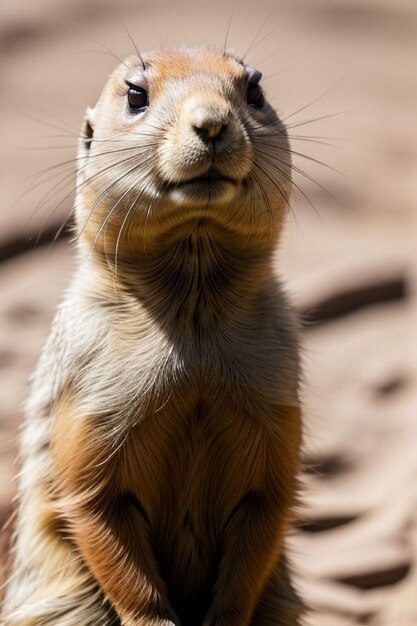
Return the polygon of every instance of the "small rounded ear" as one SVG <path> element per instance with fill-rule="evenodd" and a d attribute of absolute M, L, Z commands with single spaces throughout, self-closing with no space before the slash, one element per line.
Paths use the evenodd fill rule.
<path fill-rule="evenodd" d="M 87 156 L 90 148 L 94 133 L 94 127 L 95 111 L 92 107 L 87 107 L 83 120 L 80 137 L 79 144 L 79 149 L 82 156 Z"/>
<path fill-rule="evenodd" d="M 258 70 L 252 66 L 248 64 L 245 64 L 245 68 L 248 76 L 248 82 L 254 84 L 259 84 L 262 78 L 262 73 Z"/>

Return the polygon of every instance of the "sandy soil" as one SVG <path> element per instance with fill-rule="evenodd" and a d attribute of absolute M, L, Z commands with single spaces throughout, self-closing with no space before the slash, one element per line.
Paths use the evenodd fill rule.
<path fill-rule="evenodd" d="M 290 128 L 298 172 L 295 179 L 302 192 L 296 192 L 285 238 L 276 261 L 294 301 L 306 321 L 303 336 L 305 379 L 303 384 L 306 430 L 302 504 L 297 514 L 297 528 L 289 542 L 300 589 L 312 608 L 308 626 L 414 626 L 417 622 L 417 368 L 416 364 L 417 272 L 416 234 L 417 160 L 417 4 L 412 0 L 281 0 L 271 14 L 271 2 L 236 3 L 228 44 L 242 54 L 259 35 L 247 60 L 263 69 L 269 94 Z M 71 162 L 41 174 L 39 170 L 73 159 L 77 132 L 86 104 L 93 104 L 105 77 L 118 61 L 113 56 L 132 52 L 121 21 L 125 21 L 141 49 L 182 43 L 223 45 L 231 5 L 213 1 L 188 3 L 81 0 L 2 0 L 0 7 L 0 198 L 0 503 L 0 523 L 9 517 L 14 486 L 16 438 L 27 381 L 74 263 L 74 253 L 68 237 L 51 244 L 57 230 L 71 213 Z M 311 160 L 323 160 L 332 170 Z"/>

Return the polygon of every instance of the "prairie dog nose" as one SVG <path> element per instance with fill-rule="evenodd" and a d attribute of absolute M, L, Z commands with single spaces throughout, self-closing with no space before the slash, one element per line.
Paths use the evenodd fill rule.
<path fill-rule="evenodd" d="M 230 114 L 230 110 L 227 103 L 219 99 L 219 101 L 203 103 L 205 102 L 194 103 L 194 106 L 190 107 L 188 118 L 189 123 L 195 132 L 200 136 L 203 141 L 211 141 L 217 139 L 226 129 L 229 122 Z"/>

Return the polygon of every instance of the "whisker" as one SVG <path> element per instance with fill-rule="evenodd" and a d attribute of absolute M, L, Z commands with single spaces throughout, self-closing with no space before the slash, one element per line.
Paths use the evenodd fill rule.
<path fill-rule="evenodd" d="M 29 151 L 53 150 L 64 149 L 70 149 L 74 150 L 75 147 L 76 149 L 76 144 L 68 144 L 66 145 L 62 145 L 34 146 L 30 146 L 22 148 L 22 150 L 26 152 Z"/>
<path fill-rule="evenodd" d="M 232 20 L 234 15 L 237 3 L 237 0 L 234 0 L 231 9 L 227 26 L 223 47 L 223 56 L 226 56 L 226 54 L 228 39 L 230 32 Z"/>
<path fill-rule="evenodd" d="M 275 35 L 277 31 L 277 28 L 275 28 L 271 30 L 258 40 L 246 54 L 245 56 L 249 55 L 251 53 L 264 41 L 273 35 Z M 275 8 L 271 11 L 271 15 L 274 12 Z"/>
<path fill-rule="evenodd" d="M 41 111 L 43 111 L 43 113 L 59 122 L 62 127 L 62 129 L 67 130 L 67 132 L 74 133 L 79 133 L 79 128 L 73 128 L 68 122 L 57 115 L 56 112 L 48 110 L 44 106 L 40 106 L 38 103 L 37 108 Z"/>
<path fill-rule="evenodd" d="M 65 166 L 75 164 L 79 162 L 107 156 L 113 154 L 135 150 L 139 153 L 144 149 L 157 146 L 159 144 L 155 143 L 130 146 L 126 146 L 122 148 L 118 148 L 113 150 L 108 150 L 99 153 L 77 156 L 37 171 L 28 176 L 28 180 L 51 172 Z"/>
<path fill-rule="evenodd" d="M 309 197 L 299 185 L 285 172 L 278 167 L 274 162 L 270 162 L 269 160 L 264 158 L 263 161 L 278 171 L 280 175 L 290 182 L 294 188 L 298 190 L 301 194 L 307 201 L 316 213 L 319 214 L 317 209 L 312 201 Z M 256 149 L 257 152 L 265 156 L 273 158 L 271 154 Z"/>
<path fill-rule="evenodd" d="M 325 120 L 348 113 L 350 111 L 346 110 L 345 111 L 341 111 L 313 118 L 285 126 L 289 129 L 295 128 L 316 122 Z"/>
<path fill-rule="evenodd" d="M 79 190 L 84 186 L 89 183 L 97 177 L 106 172 L 110 169 L 117 166 L 128 162 L 138 156 L 143 156 L 140 152 L 139 154 L 135 154 L 119 160 L 114 162 L 102 169 L 95 173 L 84 181 L 76 185 L 75 192 Z M 66 194 L 68 195 L 62 199 L 62 201 L 66 199 L 70 194 Z M 82 157 L 85 158 L 87 157 Z"/>
<path fill-rule="evenodd" d="M 93 253 L 98 240 L 100 236 L 104 229 L 105 229 L 103 241 L 103 246 L 106 262 L 110 270 L 112 270 L 111 264 L 110 264 L 106 248 L 106 235 L 107 227 L 109 223 L 112 216 L 115 212 L 120 203 L 126 195 L 128 195 L 135 185 L 133 184 L 120 196 L 106 216 L 97 232 L 92 246 L 90 250 L 89 256 L 91 257 Z"/>
<path fill-rule="evenodd" d="M 315 140 L 322 140 L 337 141 L 341 141 L 342 139 L 341 137 L 327 136 L 305 135 L 298 135 L 288 134 L 288 137 L 291 139 Z M 331 146 L 333 144 L 327 144 Z"/>
<path fill-rule="evenodd" d="M 96 244 L 103 230 L 108 224 L 117 207 L 121 202 L 131 191 L 138 183 L 138 181 L 135 181 L 118 199 L 115 203 L 110 211 L 109 211 L 96 234 L 92 247 L 90 251 L 90 257 L 94 250 Z M 137 164 L 122 176 L 113 183 L 110 187 L 113 187 L 140 167 L 142 166 L 143 162 Z M 106 194 L 99 199 L 99 201 L 94 203 L 96 207 L 107 194 L 108 196 L 108 192 L 106 189 Z M 95 208 L 93 205 L 93 209 Z"/>
<path fill-rule="evenodd" d="M 297 166 L 293 163 L 291 163 L 290 166 L 292 170 L 298 173 L 302 176 L 307 179 L 327 194 L 330 198 L 334 199 L 333 194 L 320 183 L 313 178 L 306 172 Z M 288 165 L 289 164 L 280 159 L 275 155 L 269 154 L 268 156 L 272 159 L 284 165 Z"/>
<path fill-rule="evenodd" d="M 129 38 L 140 61 L 141 62 L 143 71 L 145 71 L 146 67 L 144 61 L 138 48 L 131 34 L 123 20 L 121 18 L 121 21 L 125 31 Z"/>
<path fill-rule="evenodd" d="M 253 119 L 249 115 L 246 119 L 247 127 L 252 131 L 264 131 L 265 136 L 270 136 L 265 133 L 266 129 L 277 127 L 280 131 L 279 134 L 283 134 L 285 128 L 280 120 L 281 119 L 275 119 L 267 123 L 259 124 L 254 123 Z"/>
<path fill-rule="evenodd" d="M 320 165 L 333 172 L 343 177 L 347 178 L 346 174 L 324 162 L 319 159 L 292 149 L 278 148 L 282 151 L 287 151 L 294 155 L 314 163 Z"/>
<path fill-rule="evenodd" d="M 253 232 L 255 228 L 255 218 L 256 214 L 255 207 L 256 204 L 254 196 L 254 190 L 253 185 L 249 185 L 250 196 L 250 200 L 249 204 L 250 208 L 250 226 L 247 237 L 247 241 L 249 242 L 251 238 Z M 258 184 L 256 180 L 255 178 L 255 183 Z"/>
<path fill-rule="evenodd" d="M 274 5 L 271 11 L 269 11 L 267 15 L 256 32 L 256 33 L 254 37 L 245 52 L 240 59 L 244 60 L 249 53 L 256 47 L 258 38 L 262 32 L 266 24 L 268 23 L 276 9 L 276 5 Z"/>
<path fill-rule="evenodd" d="M 75 194 L 96 177 L 115 166 L 125 163 L 134 158 L 135 158 L 136 154 L 125 159 L 119 160 L 96 173 L 82 182 L 75 185 L 75 189 L 71 188 L 69 192 L 64 195 L 54 208 L 51 214 L 47 217 L 46 217 L 38 235 L 39 238 L 45 223 L 59 208 L 71 195 Z M 75 169 L 60 179 L 57 184 L 53 186 L 52 191 L 48 190 L 46 194 L 43 195 L 35 206 L 34 210 L 28 219 L 26 225 L 30 222 L 42 207 L 44 202 L 49 200 L 59 193 L 62 186 L 74 176 L 76 175 Z M 42 181 L 26 191 L 19 199 L 20 200 L 31 192 L 35 187 L 37 188 L 48 181 Z"/>
<path fill-rule="evenodd" d="M 69 128 L 64 126 L 61 126 L 56 124 L 52 124 L 43 120 L 36 118 L 33 116 L 23 112 L 14 110 L 12 113 L 29 120 L 41 125 L 43 125 L 56 130 L 68 132 Z M 79 132 L 74 130 L 71 134 L 71 136 L 78 138 Z M 9 113 L 11 111 L 5 111 Z M 71 131 L 74 129 L 70 129 Z"/>
<path fill-rule="evenodd" d="M 155 198 L 155 196 L 152 201 L 147 208 L 145 220 L 142 239 L 143 243 L 143 247 L 145 255 L 147 254 L 146 249 L 146 235 L 148 222 Z M 163 194 L 169 185 L 168 181 L 166 183 L 161 190 L 161 194 Z"/>
<path fill-rule="evenodd" d="M 43 207 L 45 202 L 47 202 L 58 193 L 62 187 L 71 182 L 73 177 L 75 177 L 75 170 L 72 170 L 58 181 L 54 186 L 45 193 L 42 196 L 35 205 L 31 213 L 24 223 L 24 228 L 27 228 L 31 222 Z M 46 224 L 56 212 L 62 203 L 61 203 L 53 209 L 44 219 L 40 227 L 35 240 L 36 245 L 38 243 Z M 51 179 L 55 178 L 55 174 L 48 179 L 42 181 L 28 189 L 20 196 L 19 201 L 33 191 L 42 186 Z M 71 189 L 63 200 L 64 201 L 71 196 L 72 190 L 72 185 Z"/>
<path fill-rule="evenodd" d="M 282 51 L 282 48 L 278 48 L 271 53 L 261 59 L 255 60 L 254 63 L 255 66 L 261 66 L 268 60 L 277 54 L 277 53 Z"/>
<path fill-rule="evenodd" d="M 341 81 L 342 80 L 338 80 L 337 82 L 332 85 L 321 94 L 309 102 L 298 109 L 294 111 L 285 117 L 283 119 L 284 122 L 313 105 L 327 95 L 339 85 L 340 85 Z"/>
<path fill-rule="evenodd" d="M 272 237 L 273 228 L 272 227 L 272 213 L 269 198 L 259 178 L 253 170 L 251 174 L 260 191 L 264 201 L 267 210 L 269 222 L 270 233 L 270 237 Z M 253 218 L 255 217 L 253 214 Z M 252 221 L 252 217 L 251 220 Z"/>
<path fill-rule="evenodd" d="M 101 139 L 95 137 L 92 139 L 91 137 L 77 133 L 78 134 L 61 134 L 47 135 L 40 138 L 41 139 L 57 139 L 68 138 L 75 139 L 74 143 L 63 146 L 57 146 L 57 148 L 68 147 L 76 148 L 79 139 L 91 141 L 95 143 L 126 143 L 126 138 L 117 139 L 112 137 Z M 143 133 L 143 131 L 131 131 L 131 135 L 140 137 L 145 136 L 151 137 L 155 139 L 154 135 L 150 133 Z M 25 150 L 48 149 L 54 146 L 39 146 L 39 148 L 35 147 L 27 147 L 21 149 Z M 158 127 L 147 122 L 145 125 L 158 131 L 163 132 L 163 127 Z"/>
<path fill-rule="evenodd" d="M 114 276 L 114 281 L 117 285 L 118 265 L 118 252 L 122 233 L 129 217 L 135 206 L 137 202 L 146 189 L 146 185 L 136 196 L 130 206 L 123 220 L 119 230 L 115 246 L 115 253 Z"/>
<path fill-rule="evenodd" d="M 123 59 L 109 47 L 101 42 L 91 37 L 86 37 L 86 40 L 88 40 L 100 46 L 112 56 L 122 64 L 129 70 L 131 69 L 126 63 L 124 59 Z"/>
<path fill-rule="evenodd" d="M 51 176 L 45 178 L 37 183 L 33 184 L 24 191 L 14 202 L 14 204 L 21 202 L 21 200 L 37 189 L 41 187 L 47 183 L 51 180 L 55 179 L 56 174 L 54 171 Z M 28 218 L 24 226 L 27 227 L 31 220 L 37 213 L 41 205 L 46 198 L 46 197 L 51 190 L 48 190 L 41 198 L 35 206 L 31 214 Z M 75 169 L 73 169 L 68 173 L 64 175 L 52 189 L 53 190 L 59 185 L 63 182 L 69 179 L 70 177 L 75 176 Z"/>
<path fill-rule="evenodd" d="M 93 174 L 85 180 L 75 185 L 75 188 L 71 188 L 69 192 L 64 195 L 54 208 L 52 212 L 47 216 L 45 218 L 37 236 L 37 241 L 40 237 L 46 222 L 59 208 L 65 201 L 73 195 L 75 196 L 83 187 L 105 172 L 116 166 L 129 162 L 137 156 L 136 154 L 115 162 Z M 57 188 L 62 186 L 62 184 L 76 174 L 72 171 L 62 179 L 52 188 L 55 190 L 52 194 L 48 191 L 49 196 L 48 201 L 52 197 L 57 194 L 59 190 Z M 40 210 L 42 203 L 46 198 L 47 194 L 45 194 L 37 204 L 29 219 L 33 219 L 34 215 Z M 72 217 L 70 215 L 67 221 Z M 141 164 L 146 161 L 144 160 Z"/>
<path fill-rule="evenodd" d="M 265 76 L 263 76 L 262 81 L 264 82 L 284 73 L 285 72 L 286 72 L 291 68 L 285 67 L 287 68 L 282 68 L 271 74 L 269 74 Z"/>
<path fill-rule="evenodd" d="M 288 135 L 289 139 L 292 141 L 301 141 L 309 143 L 313 143 L 315 144 L 333 148 L 334 148 L 338 147 L 336 145 L 322 140 L 317 138 L 311 137 L 296 136 L 292 135 Z"/>
<path fill-rule="evenodd" d="M 51 245 L 55 244 L 60 237 L 63 232 L 65 228 L 67 228 L 70 221 L 73 217 L 73 211 L 71 211 L 69 215 L 62 224 L 57 231 L 52 240 Z"/>
<path fill-rule="evenodd" d="M 344 173 L 340 171 L 326 163 L 318 159 L 295 150 L 274 144 L 266 142 L 261 142 L 260 140 L 259 144 L 264 146 L 271 147 L 280 151 L 288 153 L 299 157 L 314 163 L 322 166 L 342 176 L 347 177 Z"/>
<path fill-rule="evenodd" d="M 108 194 L 111 189 L 112 189 L 126 177 L 129 175 L 139 167 L 140 167 L 145 163 L 147 159 L 144 159 L 138 163 L 128 171 L 124 173 L 110 184 L 103 190 L 100 193 L 96 200 L 93 204 L 81 229 L 80 234 L 81 235 L 83 234 L 88 222 L 96 208 L 100 203 Z M 134 184 L 138 184 L 139 180 Z"/>
<path fill-rule="evenodd" d="M 261 171 L 269 180 L 276 189 L 281 196 L 284 201 L 293 213 L 295 213 L 294 212 L 293 208 L 289 200 L 282 191 L 276 181 L 259 165 L 259 163 L 253 164 L 261 170 Z"/>
<path fill-rule="evenodd" d="M 282 135 L 291 128 L 296 126 L 294 125 L 283 126 L 282 120 L 278 119 L 268 124 L 260 125 L 255 125 L 251 123 L 251 120 L 248 121 L 249 132 L 255 132 L 255 135 L 264 138 L 269 138 L 271 135 L 264 132 L 257 134 L 256 131 L 265 131 L 265 128 L 270 128 L 276 126 L 279 130 L 278 135 Z M 341 139 L 337 137 L 327 136 L 297 135 L 286 132 L 289 139 L 307 141 L 327 146 L 334 147 L 334 145 L 321 140 L 330 140 L 337 141 Z"/>

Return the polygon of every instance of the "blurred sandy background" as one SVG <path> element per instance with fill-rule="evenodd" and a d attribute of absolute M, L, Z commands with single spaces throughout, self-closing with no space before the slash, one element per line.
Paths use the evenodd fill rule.
<path fill-rule="evenodd" d="M 260 0 L 250 3 L 237 1 L 227 44 L 241 55 L 252 45 L 248 60 L 264 72 L 266 90 L 282 117 L 287 118 L 296 158 L 296 183 L 303 191 L 295 193 L 288 229 L 276 261 L 296 305 L 306 320 L 303 342 L 305 366 L 304 396 L 306 429 L 304 493 L 297 531 L 290 541 L 300 589 L 313 608 L 310 626 L 350 626 L 354 624 L 413 626 L 417 624 L 417 391 L 416 379 L 417 195 L 417 3 L 413 0 L 280 0 L 274 5 Z M 39 175 L 39 170 L 73 159 L 77 131 L 86 105 L 94 103 L 106 77 L 117 62 L 115 55 L 131 54 L 132 47 L 122 25 L 124 20 L 140 49 L 185 43 L 223 45 L 232 4 L 208 0 L 185 4 L 139 0 L 0 0 L 0 524 L 10 516 L 15 474 L 16 437 L 27 380 L 47 333 L 53 312 L 73 268 L 73 251 L 66 231 L 53 245 L 51 240 L 71 210 L 71 163 Z M 340 174 L 312 160 L 325 161 Z"/>

